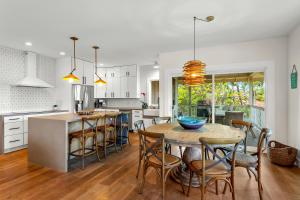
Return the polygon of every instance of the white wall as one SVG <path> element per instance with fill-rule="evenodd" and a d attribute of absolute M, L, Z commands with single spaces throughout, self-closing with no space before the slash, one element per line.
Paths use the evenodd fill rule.
<path fill-rule="evenodd" d="M 288 114 L 287 109 L 287 53 L 287 38 L 284 37 L 270 39 L 246 42 L 216 46 L 197 49 L 196 54 L 197 52 L 196 58 L 202 60 L 207 64 L 207 73 L 223 73 L 255 71 L 264 71 L 265 73 L 267 89 L 266 90 L 267 95 L 266 116 L 266 126 L 272 129 L 274 137 L 278 140 L 283 142 L 287 142 L 287 118 Z M 179 51 L 175 52 L 161 53 L 159 58 L 160 68 L 160 99 L 161 105 L 160 115 L 171 115 L 172 103 L 172 91 L 171 76 L 181 74 L 182 67 L 186 61 L 193 59 L 193 50 L 187 50 L 185 51 Z"/>
<path fill-rule="evenodd" d="M 148 104 L 149 104 L 150 99 L 149 93 L 150 95 L 150 88 L 149 84 L 151 80 L 159 80 L 159 69 L 155 69 L 154 70 L 153 65 L 145 65 L 140 67 L 140 89 L 141 93 L 146 93 L 145 99 Z M 141 100 L 143 100 L 143 96 L 141 94 Z"/>
<path fill-rule="evenodd" d="M 300 121 L 300 93 L 299 89 L 300 85 L 299 86 L 300 61 L 300 26 L 298 26 L 295 30 L 291 32 L 288 38 L 288 63 L 289 69 L 288 74 L 289 90 L 288 88 L 289 93 L 288 104 L 288 144 L 300 149 L 300 125 L 299 127 Z M 295 63 L 296 64 L 298 71 L 298 88 L 296 89 L 290 89 L 290 75 L 292 68 L 292 67 Z"/>
<path fill-rule="evenodd" d="M 25 77 L 25 52 L 23 51 L 11 48 L 0 46 L 0 113 L 27 111 L 47 110 L 51 110 L 56 103 L 55 98 L 55 88 L 41 88 L 21 87 L 17 87 L 11 86 L 21 79 Z M 37 77 L 45 81 L 54 86 L 56 85 L 55 76 L 55 59 L 41 55 L 37 55 Z"/>

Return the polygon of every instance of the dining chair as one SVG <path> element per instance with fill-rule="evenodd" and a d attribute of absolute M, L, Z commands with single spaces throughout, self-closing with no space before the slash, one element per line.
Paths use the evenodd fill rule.
<path fill-rule="evenodd" d="M 210 153 L 218 159 L 216 160 L 208 160 L 204 159 L 191 161 L 189 165 L 190 173 L 190 178 L 189 185 L 187 193 L 187 196 L 189 196 L 190 189 L 192 181 L 192 177 L 196 174 L 199 177 L 201 193 L 201 200 L 204 200 L 208 186 L 214 183 L 216 184 L 216 190 L 218 195 L 218 190 L 217 185 L 218 181 L 224 181 L 226 186 L 229 185 L 232 193 L 232 199 L 235 200 L 234 179 L 235 161 L 235 157 L 236 151 L 240 142 L 241 142 L 242 138 L 223 139 L 213 138 L 200 138 L 199 140 L 201 144 L 201 157 L 206 158 L 208 153 Z M 213 146 L 217 144 L 225 145 L 230 144 L 234 144 L 234 148 L 230 152 L 225 155 L 219 155 L 214 151 Z M 231 162 L 228 162 L 229 157 L 231 160 Z M 224 194 L 226 191 L 224 188 Z"/>
<path fill-rule="evenodd" d="M 143 147 L 142 142 L 143 144 L 142 139 L 142 137 L 139 130 L 145 131 L 145 127 L 144 122 L 143 120 L 139 120 L 135 122 L 134 123 L 135 128 L 138 132 L 139 138 L 139 158 L 138 156 L 139 160 L 137 173 L 136 176 L 137 180 L 138 178 L 140 173 L 141 163 L 143 161 L 144 155 Z"/>
<path fill-rule="evenodd" d="M 99 160 L 100 162 L 100 158 L 98 144 L 97 139 L 98 129 L 93 127 L 95 126 L 96 127 L 100 118 L 101 117 L 95 116 L 90 116 L 86 117 L 82 117 L 81 120 L 81 131 L 80 131 L 69 133 L 68 137 L 69 141 L 68 157 L 68 161 L 70 161 L 71 157 L 71 156 L 81 158 L 81 163 L 82 167 L 80 168 L 84 169 L 85 167 L 85 158 L 90 155 L 96 153 Z M 79 140 L 80 144 L 79 148 L 75 150 L 71 151 L 72 141 L 75 139 Z M 87 140 L 92 137 L 92 144 L 89 146 L 87 146 Z"/>
<path fill-rule="evenodd" d="M 236 157 L 235 166 L 238 167 L 242 167 L 246 169 L 249 176 L 251 179 L 251 175 L 250 172 L 253 174 L 258 184 L 258 188 L 260 200 L 262 200 L 263 199 L 262 194 L 263 189 L 262 185 L 261 176 L 262 178 L 261 167 L 262 154 L 264 149 L 264 145 L 268 145 L 267 144 L 271 135 L 271 133 L 269 129 L 265 128 L 263 128 L 259 136 L 257 147 L 257 152 L 249 154 L 250 153 L 244 153 L 238 152 L 236 153 Z"/>
<path fill-rule="evenodd" d="M 155 125 L 165 123 L 171 123 L 171 117 L 154 117 L 152 123 Z M 171 144 L 166 144 L 166 151 L 169 152 L 170 155 L 172 152 Z M 183 155 L 182 148 L 180 145 L 179 148 L 181 159 Z"/>
<path fill-rule="evenodd" d="M 242 121 L 244 120 L 233 119 L 230 124 L 231 124 L 232 127 L 238 128 L 245 132 L 245 137 L 243 141 L 243 149 L 246 154 L 247 150 L 247 141 L 249 131 L 253 136 L 255 136 L 256 137 L 254 132 L 253 131 L 253 124 L 250 122 Z M 233 148 L 233 145 L 231 144 L 229 145 L 218 145 L 214 146 L 214 151 L 217 152 L 218 150 L 225 154 Z"/>
<path fill-rule="evenodd" d="M 160 133 L 153 133 L 140 130 L 139 129 L 139 134 L 140 134 L 142 139 L 141 139 L 144 152 L 143 175 L 141 185 L 140 183 L 139 193 L 142 194 L 143 192 L 144 185 L 147 171 L 149 167 L 153 167 L 155 170 L 157 174 L 161 179 L 162 185 L 162 199 L 164 200 L 165 198 L 165 187 L 168 176 L 170 174 L 171 170 L 181 165 L 181 160 L 179 157 L 169 154 L 168 155 L 165 151 L 165 139 L 164 134 Z M 181 181 L 181 186 L 184 194 L 184 188 L 182 180 Z M 151 143 L 147 142 L 149 138 L 152 142 Z"/>

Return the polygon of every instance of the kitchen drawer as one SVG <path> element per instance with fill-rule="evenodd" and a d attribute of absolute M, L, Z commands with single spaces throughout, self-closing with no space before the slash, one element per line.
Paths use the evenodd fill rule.
<path fill-rule="evenodd" d="M 28 143 L 28 133 L 24 133 L 24 145 L 27 145 Z"/>
<path fill-rule="evenodd" d="M 17 121 L 19 122 L 9 123 L 5 123 L 4 126 L 4 134 L 5 136 L 9 135 L 13 135 L 23 133 L 23 121 Z"/>
<path fill-rule="evenodd" d="M 132 114 L 134 115 L 135 114 L 139 115 L 143 115 L 143 114 L 142 110 L 132 110 Z"/>
<path fill-rule="evenodd" d="M 22 146 L 24 144 L 23 141 L 23 134 L 17 134 L 19 135 L 15 135 L 5 136 L 4 139 L 4 147 L 5 149 L 14 148 L 20 146 Z"/>
<path fill-rule="evenodd" d="M 21 116 L 14 116 L 4 117 L 4 123 L 13 122 L 18 122 L 23 121 L 23 115 L 19 115 Z"/>

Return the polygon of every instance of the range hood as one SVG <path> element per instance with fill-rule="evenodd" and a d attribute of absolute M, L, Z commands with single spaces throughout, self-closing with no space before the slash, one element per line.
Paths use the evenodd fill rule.
<path fill-rule="evenodd" d="M 36 53 L 30 52 L 26 52 L 25 63 L 25 77 L 21 80 L 16 83 L 15 86 L 20 87 L 28 87 L 47 88 L 53 88 L 53 86 L 40 79 L 37 78 L 37 64 Z"/>

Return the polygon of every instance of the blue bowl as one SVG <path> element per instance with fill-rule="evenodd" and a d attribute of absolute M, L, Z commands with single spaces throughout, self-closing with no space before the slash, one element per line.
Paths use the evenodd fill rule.
<path fill-rule="evenodd" d="M 207 119 L 205 118 L 195 118 L 186 116 L 182 116 L 177 119 L 178 123 L 185 129 L 188 129 L 193 130 L 201 128 L 206 123 Z"/>

